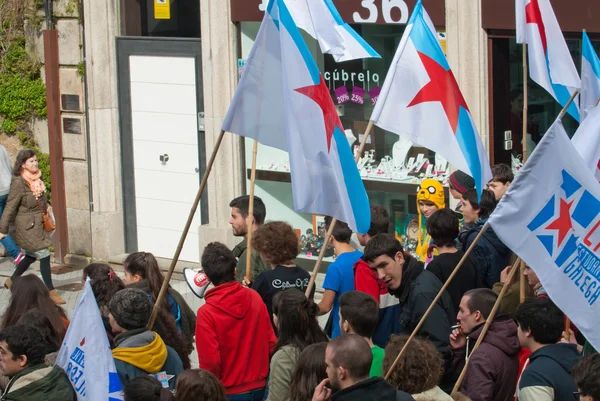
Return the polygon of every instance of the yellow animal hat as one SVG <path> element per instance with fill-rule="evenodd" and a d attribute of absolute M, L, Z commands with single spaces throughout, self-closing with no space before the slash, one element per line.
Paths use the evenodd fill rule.
<path fill-rule="evenodd" d="M 420 210 L 418 207 L 418 201 L 429 201 L 433 203 L 440 209 L 445 208 L 445 197 L 443 188 L 439 181 L 432 179 L 424 179 L 421 183 L 417 191 L 417 209 L 420 215 Z"/>

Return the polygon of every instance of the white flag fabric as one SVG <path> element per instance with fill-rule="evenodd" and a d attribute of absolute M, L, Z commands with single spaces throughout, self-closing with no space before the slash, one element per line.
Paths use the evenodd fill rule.
<path fill-rule="evenodd" d="M 437 34 L 426 11 L 419 0 L 414 9 L 393 60 L 372 114 L 371 119 L 377 126 L 408 138 L 413 142 L 432 150 L 442 156 L 457 168 L 471 175 L 474 179 L 479 193 L 484 189 L 492 176 L 486 152 L 465 100 L 458 86 L 437 38 Z"/>
<path fill-rule="evenodd" d="M 265 145 L 276 147 L 289 153 L 294 210 L 331 216 L 348 224 L 351 229 L 366 234 L 370 225 L 370 208 L 368 198 L 340 120 L 325 82 L 301 34 L 283 0 L 273 0 L 269 4 L 240 81 L 222 127 L 223 130 L 254 139 Z"/>
<path fill-rule="evenodd" d="M 549 0 L 516 0 L 516 29 L 517 43 L 528 43 L 528 55 L 530 78 L 549 92 L 561 106 L 565 106 L 573 93 L 581 88 L 581 82 L 577 71 L 552 7 Z M 568 113 L 579 122 L 580 120 L 578 101 L 574 101 L 568 109 Z"/>
<path fill-rule="evenodd" d="M 557 120 L 544 136 L 500 202 L 488 221 L 500 239 L 535 271 L 548 295 L 573 322 L 595 348 L 600 348 L 600 184 L 589 170 L 583 167 L 583 161 L 573 146 L 560 120 Z"/>
<path fill-rule="evenodd" d="M 582 54 L 581 77 L 580 111 L 581 111 L 582 121 L 584 120 L 587 115 L 596 105 L 600 99 L 600 61 L 596 52 L 586 32 L 583 32 L 582 41 Z"/>
<path fill-rule="evenodd" d="M 85 284 L 57 358 L 56 364 L 64 369 L 77 394 L 78 401 L 114 401 L 123 400 L 122 387 L 117 373 L 107 337 L 98 306 L 88 279 Z"/>
<path fill-rule="evenodd" d="M 574 146 L 584 161 L 589 170 L 593 172 L 598 180 L 600 180 L 600 107 L 595 107 L 588 112 L 587 116 L 575 133 L 572 139 L 573 146 Z"/>
<path fill-rule="evenodd" d="M 345 23 L 331 0 L 286 0 L 285 2 L 288 9 L 297 26 L 305 31 L 310 35 L 317 40 L 323 53 L 328 53 L 332 55 L 336 62 L 349 61 L 349 60 L 367 58 L 380 58 L 380 56 L 355 30 Z"/>

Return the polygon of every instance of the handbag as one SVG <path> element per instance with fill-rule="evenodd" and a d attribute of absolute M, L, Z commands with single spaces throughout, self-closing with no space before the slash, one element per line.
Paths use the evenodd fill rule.
<path fill-rule="evenodd" d="M 54 220 L 50 214 L 49 210 L 50 206 L 49 205 L 46 211 L 47 212 L 44 212 L 39 199 L 36 199 L 42 215 L 44 230 L 47 232 L 51 232 L 55 230 L 56 229 L 56 225 Z"/>

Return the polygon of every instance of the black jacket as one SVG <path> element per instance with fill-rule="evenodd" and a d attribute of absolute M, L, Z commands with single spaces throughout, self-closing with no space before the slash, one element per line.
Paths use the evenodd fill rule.
<path fill-rule="evenodd" d="M 335 392 L 330 399 L 333 401 L 414 401 L 413 397 L 406 393 L 396 389 L 385 381 L 383 378 L 378 377 L 374 377 L 355 384 L 345 389 Z"/>
<path fill-rule="evenodd" d="M 424 269 L 424 264 L 412 257 L 407 257 L 405 263 L 400 287 L 395 290 L 390 290 L 391 294 L 399 298 L 401 311 L 400 316 L 400 333 L 411 334 L 428 308 L 442 287 L 440 280 L 432 273 Z M 449 356 L 449 337 L 451 325 L 456 319 L 450 296 L 445 291 L 442 296 L 425 321 L 418 334 L 422 337 L 428 338 L 444 356 Z"/>
<path fill-rule="evenodd" d="M 511 254 L 510 250 L 497 236 L 492 228 L 489 226 L 480 239 L 476 244 L 470 256 L 474 258 L 481 281 L 487 288 L 492 288 L 494 284 L 500 281 L 500 274 L 509 263 L 509 258 Z M 474 227 L 460 237 L 463 253 L 467 250 L 488 220 L 488 218 L 478 220 Z"/>
<path fill-rule="evenodd" d="M 529 363 L 522 373 L 519 383 L 517 395 L 517 401 L 543 401 L 547 400 L 564 401 L 569 401 L 573 400 L 573 393 L 577 391 L 577 386 L 569 373 L 575 364 L 581 357 L 574 344 L 558 343 L 545 346 L 532 353 L 529 358 Z"/>

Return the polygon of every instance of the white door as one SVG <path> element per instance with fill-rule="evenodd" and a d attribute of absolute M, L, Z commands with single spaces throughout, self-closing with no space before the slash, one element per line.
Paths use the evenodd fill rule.
<path fill-rule="evenodd" d="M 199 186 L 198 127 L 196 75 L 195 58 L 188 57 L 130 56 L 131 102 L 137 232 L 138 250 L 153 253 L 156 257 L 172 258 L 174 254 Z M 199 251 L 198 228 L 200 224 L 200 212 L 197 211 L 179 260 L 199 262 Z"/>

